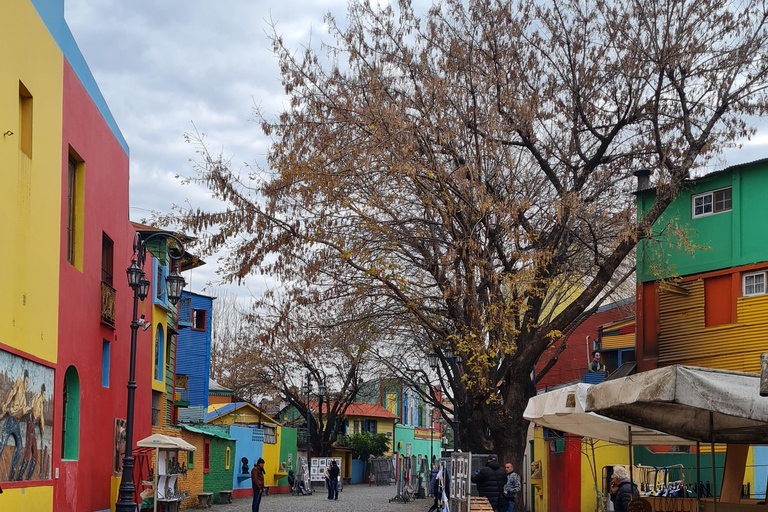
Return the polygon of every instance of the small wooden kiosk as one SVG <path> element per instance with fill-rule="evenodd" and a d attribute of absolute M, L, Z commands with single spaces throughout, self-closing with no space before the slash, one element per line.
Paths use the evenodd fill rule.
<path fill-rule="evenodd" d="M 144 482 L 144 486 L 151 486 L 153 490 L 154 504 L 153 511 L 157 512 L 158 502 L 163 503 L 166 511 L 171 512 L 178 511 L 180 502 L 189 496 L 179 491 L 177 483 L 178 476 L 186 471 L 185 463 L 181 465 L 180 460 L 186 461 L 186 457 L 180 459 L 180 452 L 197 451 L 195 446 L 180 438 L 158 434 L 154 434 L 138 442 L 136 446 L 155 449 L 155 468 L 151 482 Z"/>

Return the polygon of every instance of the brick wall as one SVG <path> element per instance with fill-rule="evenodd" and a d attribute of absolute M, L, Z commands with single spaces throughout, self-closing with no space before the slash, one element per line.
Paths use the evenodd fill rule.
<path fill-rule="evenodd" d="M 203 483 L 204 491 L 213 493 L 213 503 L 220 503 L 219 491 L 224 490 L 232 490 L 233 486 L 234 470 L 237 465 L 237 461 L 235 455 L 235 442 L 217 437 L 210 436 L 210 469 L 209 473 L 205 474 Z M 226 451 L 228 447 L 230 450 L 230 464 L 228 470 L 225 465 Z"/>
<path fill-rule="evenodd" d="M 186 430 L 173 427 L 153 427 L 151 432 L 175 437 L 179 437 L 194 445 L 197 449 L 193 456 L 193 468 L 188 468 L 186 478 L 182 476 L 177 479 L 179 491 L 186 491 L 190 497 L 181 502 L 181 509 L 195 507 L 198 505 L 198 494 L 204 492 L 203 452 L 204 436 L 201 434 L 190 432 Z M 154 468 L 156 464 L 153 456 L 152 464 Z M 181 461 L 189 460 L 181 456 Z"/>

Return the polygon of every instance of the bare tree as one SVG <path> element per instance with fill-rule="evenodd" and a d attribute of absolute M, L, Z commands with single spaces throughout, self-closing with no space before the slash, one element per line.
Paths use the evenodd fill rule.
<path fill-rule="evenodd" d="M 182 211 L 187 230 L 214 232 L 201 240 L 204 251 L 233 243 L 226 269 L 229 279 L 240 280 L 254 272 L 270 273 L 316 303 L 339 300 L 351 303 L 375 296 L 376 313 L 412 332 L 410 354 L 438 353 L 447 389 L 456 400 L 462 449 L 497 453 L 520 467 L 527 425 L 521 414 L 534 391 L 530 370 L 547 347 L 567 333 L 627 276 L 620 268 L 693 171 L 751 132 L 745 118 L 766 113 L 766 13 L 763 1 L 668 0 L 444 1 L 419 18 L 406 0 L 381 10 L 365 2 L 351 2 L 345 24 L 326 18 L 335 44 L 297 54 L 275 33 L 274 44 L 290 105 L 275 121 L 257 112 L 266 133 L 275 139 L 268 156 L 270 167 L 252 189 L 238 171 L 200 142 L 199 179 L 228 204 L 223 211 Z M 641 219 L 635 219 L 632 172 L 650 169 L 656 201 Z M 462 358 L 455 374 L 445 355 L 446 346 Z"/>

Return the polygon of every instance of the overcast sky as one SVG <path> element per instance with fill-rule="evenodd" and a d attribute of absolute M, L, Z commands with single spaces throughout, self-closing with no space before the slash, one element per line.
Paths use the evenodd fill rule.
<path fill-rule="evenodd" d="M 131 220 L 139 221 L 150 216 L 152 211 L 168 212 L 173 204 L 188 200 L 195 206 L 212 205 L 210 194 L 203 189 L 182 185 L 175 175 L 191 175 L 194 147 L 184 142 L 183 134 L 196 128 L 205 134 L 213 150 L 222 149 L 237 168 L 247 163 L 263 162 L 268 142 L 252 118 L 252 106 L 257 102 L 267 114 L 278 114 L 284 99 L 276 57 L 272 53 L 267 35 L 272 19 L 290 47 L 298 49 L 312 39 L 313 45 L 328 37 L 322 17 L 328 10 L 341 20 L 346 16 L 346 0 L 65 0 L 65 16 L 76 40 L 130 148 L 131 182 Z M 740 151 L 726 154 L 725 163 L 731 165 L 768 157 L 768 126 L 764 121 L 759 127 L 761 134 Z M 192 273 L 190 286 L 193 291 L 204 291 L 207 283 L 216 281 L 216 258 L 207 258 L 208 264 Z M 269 283 L 265 278 L 253 277 L 243 289 L 228 288 L 241 295 L 259 295 Z"/>
<path fill-rule="evenodd" d="M 130 148 L 130 186 L 131 220 L 138 221 L 150 217 L 152 211 L 169 212 L 172 205 L 189 200 L 194 206 L 213 205 L 209 192 L 201 188 L 182 184 L 176 175 L 191 175 L 194 146 L 184 142 L 182 134 L 196 129 L 203 132 L 214 150 L 222 149 L 237 168 L 246 163 L 263 162 L 268 142 L 253 119 L 252 108 L 256 102 L 272 115 L 280 112 L 283 96 L 277 60 L 272 53 L 268 36 L 271 20 L 277 24 L 277 29 L 294 48 L 328 34 L 323 25 L 323 14 L 329 10 L 343 19 L 347 4 L 341 0 L 308 1 L 200 0 L 65 0 L 65 16 L 75 38 Z M 216 258 L 207 258 L 208 265 L 192 272 L 190 287 L 195 291 L 204 291 L 207 282 L 216 282 Z M 254 277 L 247 284 L 247 289 L 235 290 L 239 294 L 260 294 L 269 283 L 263 278 Z"/>

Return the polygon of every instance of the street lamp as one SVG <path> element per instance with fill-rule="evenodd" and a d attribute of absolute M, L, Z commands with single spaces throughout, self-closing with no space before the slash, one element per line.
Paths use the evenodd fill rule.
<path fill-rule="evenodd" d="M 457 365 L 460 361 L 460 356 L 455 355 L 452 348 L 449 343 L 443 350 L 445 360 L 451 364 L 451 371 L 453 379 L 456 380 L 458 376 L 457 373 Z M 454 438 L 454 451 L 458 450 L 458 421 L 455 389 L 451 396 L 451 402 L 453 407 L 452 416 L 452 427 Z M 440 357 L 438 353 L 432 353 L 428 354 L 429 367 L 439 372 L 440 364 Z"/>
<path fill-rule="evenodd" d="M 311 476 L 311 416 L 310 399 L 312 392 L 311 374 L 308 370 L 306 374 L 306 379 L 302 389 L 306 396 L 307 413 L 307 469 L 310 478 L 309 482 L 310 492 L 312 487 Z M 324 383 L 320 382 L 318 384 L 319 395 L 318 410 L 320 410 L 322 398 L 325 394 L 326 389 Z"/>
<path fill-rule="evenodd" d="M 177 246 L 173 251 L 168 251 L 170 259 L 172 272 L 166 278 L 167 298 L 175 306 L 181 297 L 182 290 L 185 284 L 185 280 L 178 272 L 179 260 L 185 255 L 182 241 L 169 233 L 157 232 L 143 238 L 137 233 L 134 239 L 133 246 L 134 254 L 130 265 L 126 271 L 129 286 L 134 290 L 133 304 L 133 313 L 131 327 L 130 363 L 127 400 L 126 435 L 126 445 L 121 483 L 119 489 L 119 496 L 116 505 L 116 512 L 136 512 L 136 504 L 134 500 L 135 488 L 133 482 L 133 475 L 134 459 L 132 453 L 132 442 L 136 383 L 135 378 L 137 334 L 140 324 L 138 318 L 138 303 L 146 298 L 148 294 L 150 283 L 143 270 L 146 259 L 146 244 L 152 240 L 173 240 Z M 173 262 L 177 263 L 175 269 Z"/>

